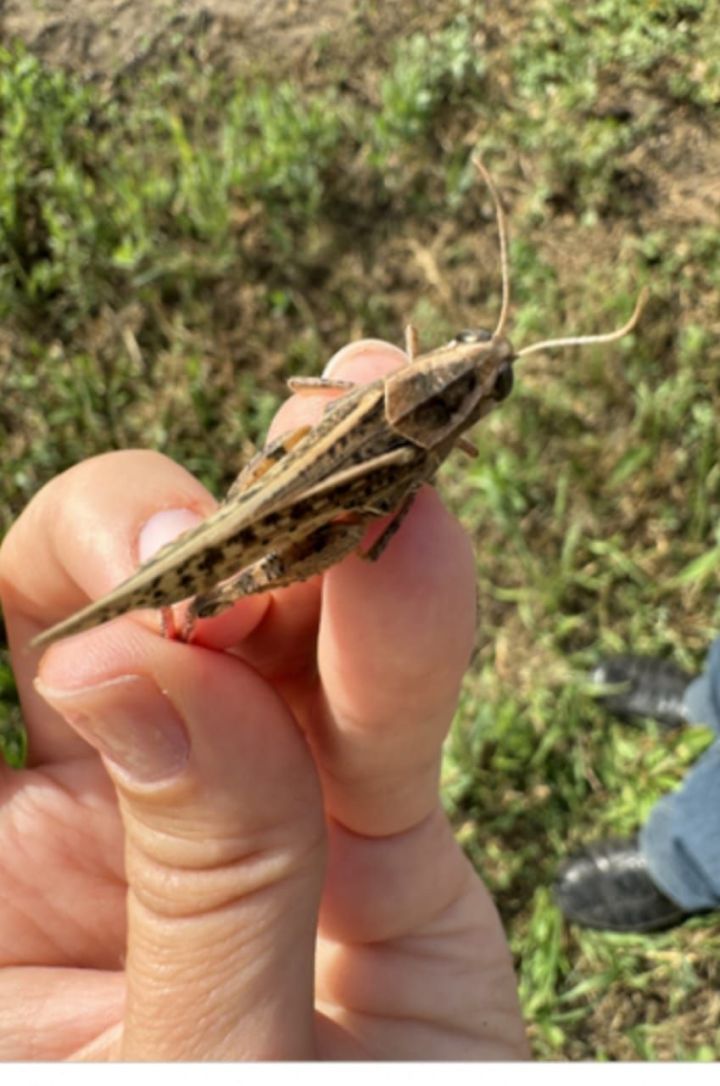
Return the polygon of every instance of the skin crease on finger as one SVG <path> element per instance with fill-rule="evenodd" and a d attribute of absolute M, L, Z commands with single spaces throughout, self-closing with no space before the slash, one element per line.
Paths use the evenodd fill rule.
<path fill-rule="evenodd" d="M 492 903 L 455 844 L 437 802 L 438 749 L 448 725 L 470 649 L 474 619 L 472 552 L 433 494 L 425 493 L 379 564 L 369 565 L 352 556 L 320 579 L 273 594 L 272 600 L 244 599 L 227 614 L 200 625 L 201 645 L 221 650 L 244 638 L 241 653 L 251 664 L 254 653 L 261 675 L 276 672 L 284 652 L 295 653 L 292 676 L 283 680 L 292 693 L 318 761 L 330 826 L 331 854 L 321 924 L 318 985 L 326 1014 L 340 1027 L 340 1053 L 349 1053 L 348 1036 L 366 1036 L 359 1049 L 369 1054 L 434 1053 L 441 1059 L 454 1055 L 526 1056 L 509 957 Z M 147 477 L 149 461 L 137 460 L 142 515 L 126 499 L 102 510 L 103 523 L 85 521 L 86 530 L 115 538 L 99 548 L 91 576 L 108 578 L 107 562 L 122 576 L 135 560 L 133 549 L 144 517 L 160 509 L 185 507 L 203 513 L 213 506 L 195 480 L 157 458 L 157 490 Z M 331 376 L 369 379 L 405 360 L 395 348 L 357 344 L 341 354 Z M 288 400 L 273 428 L 276 434 L 321 411 L 325 396 Z M 14 578 L 3 554 L 0 575 L 20 586 L 14 598 L 36 623 L 45 623 L 45 604 L 23 578 Z M 68 736 L 68 728 L 38 697 L 31 722 L 41 733 L 50 720 Z M 134 619 L 123 619 L 98 636 L 96 653 L 134 626 L 143 639 Z M 88 547 L 62 592 L 77 592 L 93 559 Z M 319 680 L 311 677 L 311 652 L 296 648 L 300 637 L 315 647 Z M 268 790 L 258 775 L 259 798 L 282 795 L 282 779 Z M 198 1005 L 192 984 L 185 984 L 188 1014 Z M 427 632 L 433 625 L 445 632 L 440 647 Z M 418 1019 L 410 1034 L 402 1029 L 403 1016 Z M 26 535 L 11 558 L 16 562 L 31 539 Z M 450 1015 L 436 1014 L 440 991 Z M 160 1027 L 168 1000 L 154 1008 Z M 253 758 L 240 759 L 253 781 Z M 196 651 L 160 643 L 159 650 Z M 74 734 L 75 753 L 88 748 Z M 29 668 L 22 696 L 27 696 L 32 672 Z M 465 1036 L 461 1043 L 453 1035 L 453 1023 Z M 393 653 L 378 651 L 378 644 L 393 645 Z M 132 509 L 132 530 L 127 530 L 127 508 Z M 283 969 L 269 971 L 282 984 Z M 226 753 L 219 765 L 234 764 Z M 395 993 L 386 1007 L 380 998 Z M 274 685 L 284 698 L 283 681 Z M 203 840 L 216 832 L 205 827 Z M 98 592 L 97 581 L 85 591 Z"/>

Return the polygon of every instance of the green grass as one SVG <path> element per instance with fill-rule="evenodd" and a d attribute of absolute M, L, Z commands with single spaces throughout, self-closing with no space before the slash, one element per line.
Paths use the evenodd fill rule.
<path fill-rule="evenodd" d="M 543 1057 L 707 1060 L 717 1055 L 720 928 L 712 915 L 655 937 L 610 936 L 567 928 L 547 889 L 562 857 L 588 839 L 632 832 L 710 741 L 701 728 L 675 736 L 618 725 L 603 712 L 588 687 L 587 673 L 602 653 L 630 650 L 669 656 L 694 669 L 720 626 L 720 372 L 716 332 L 720 267 L 716 212 L 691 203 L 704 163 L 720 156 L 720 11 L 717 2 L 604 0 L 580 6 L 536 0 L 514 15 L 471 3 L 441 3 L 424 30 L 421 7 L 408 1 L 413 31 L 394 41 L 374 36 L 371 10 L 354 40 L 325 44 L 311 73 L 276 81 L 258 60 L 252 73 L 235 79 L 187 61 L 156 65 L 108 95 L 48 69 L 16 47 L 0 55 L 0 429 L 0 530 L 5 530 L 44 481 L 85 456 L 116 447 L 150 444 L 185 464 L 219 494 L 264 432 L 290 372 L 315 372 L 348 337 L 365 334 L 397 339 L 410 316 L 429 347 L 466 325 L 494 323 L 499 299 L 497 248 L 491 208 L 467 164 L 472 147 L 481 148 L 503 192 L 512 227 L 513 339 L 520 346 L 550 335 L 605 330 L 625 321 L 641 284 L 653 293 L 640 327 L 620 345 L 530 358 L 518 364 L 514 396 L 477 429 L 478 461 L 455 460 L 444 469 L 440 487 L 477 543 L 479 639 L 446 758 L 445 797 L 461 841 L 495 893 L 510 934 L 535 1051 Z M 9 669 L 0 663 L 0 739 L 20 757 Z"/>
<path fill-rule="evenodd" d="M 7 765 L 15 769 L 23 768 L 27 755 L 27 735 L 17 702 L 17 692 L 7 653 L 4 649 L 0 649 L 0 760 L 4 760 Z"/>

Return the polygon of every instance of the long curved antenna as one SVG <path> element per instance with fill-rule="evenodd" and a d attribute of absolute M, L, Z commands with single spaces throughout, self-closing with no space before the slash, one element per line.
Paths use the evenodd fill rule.
<path fill-rule="evenodd" d="M 502 284 L 502 298 L 500 314 L 497 325 L 493 333 L 493 339 L 500 337 L 504 331 L 508 316 L 510 301 L 510 288 L 507 235 L 508 236 L 506 219 L 499 194 L 489 173 L 478 155 L 472 156 L 472 162 L 484 181 L 491 195 L 495 210 L 499 237 Z"/>
<path fill-rule="evenodd" d="M 609 343 L 620 339 L 631 331 L 637 323 L 648 297 L 648 288 L 643 288 L 640 293 L 633 312 L 628 321 L 620 328 L 610 333 L 594 335 L 588 335 L 545 340 L 528 346 L 518 351 L 516 357 L 526 356 L 532 353 L 557 347 L 567 347 L 571 346 Z"/>

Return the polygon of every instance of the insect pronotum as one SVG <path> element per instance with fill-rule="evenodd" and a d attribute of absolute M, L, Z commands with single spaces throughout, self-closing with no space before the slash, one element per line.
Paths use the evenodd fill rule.
<path fill-rule="evenodd" d="M 634 328 L 646 298 L 643 290 L 628 322 L 610 333 L 544 340 L 516 351 L 505 336 L 510 300 L 506 220 L 495 184 L 479 159 L 473 163 L 488 187 L 494 204 L 500 243 L 502 302 L 496 330 L 463 332 L 446 345 L 418 357 L 415 329 L 406 328 L 407 366 L 361 387 L 322 378 L 290 378 L 290 389 L 303 394 L 325 389 L 336 393 L 317 425 L 302 427 L 269 444 L 248 463 L 215 513 L 159 550 L 113 591 L 52 626 L 33 640 L 31 646 L 39 647 L 139 608 L 162 608 L 164 630 L 174 630 L 171 606 L 189 600 L 178 635 L 189 640 L 197 619 L 219 614 L 241 596 L 285 586 L 324 571 L 354 550 L 369 560 L 378 559 L 405 517 L 419 488 L 431 480 L 455 445 L 472 455 L 476 452 L 462 434 L 509 395 L 513 382 L 513 362 L 529 354 L 558 347 L 612 343 Z M 367 524 L 389 514 L 390 519 L 372 546 L 361 548 Z"/>

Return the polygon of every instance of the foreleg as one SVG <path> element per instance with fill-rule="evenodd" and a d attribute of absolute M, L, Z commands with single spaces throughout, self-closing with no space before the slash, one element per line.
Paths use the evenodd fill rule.
<path fill-rule="evenodd" d="M 292 377 L 287 380 L 288 386 L 293 393 L 304 395 L 310 395 L 322 391 L 333 391 L 343 393 L 347 392 L 356 387 L 354 383 L 346 380 L 321 377 Z"/>
<path fill-rule="evenodd" d="M 380 535 L 367 550 L 358 550 L 358 555 L 366 561 L 376 561 L 381 555 L 406 518 L 412 506 L 415 496 L 414 492 L 406 497 Z"/>

